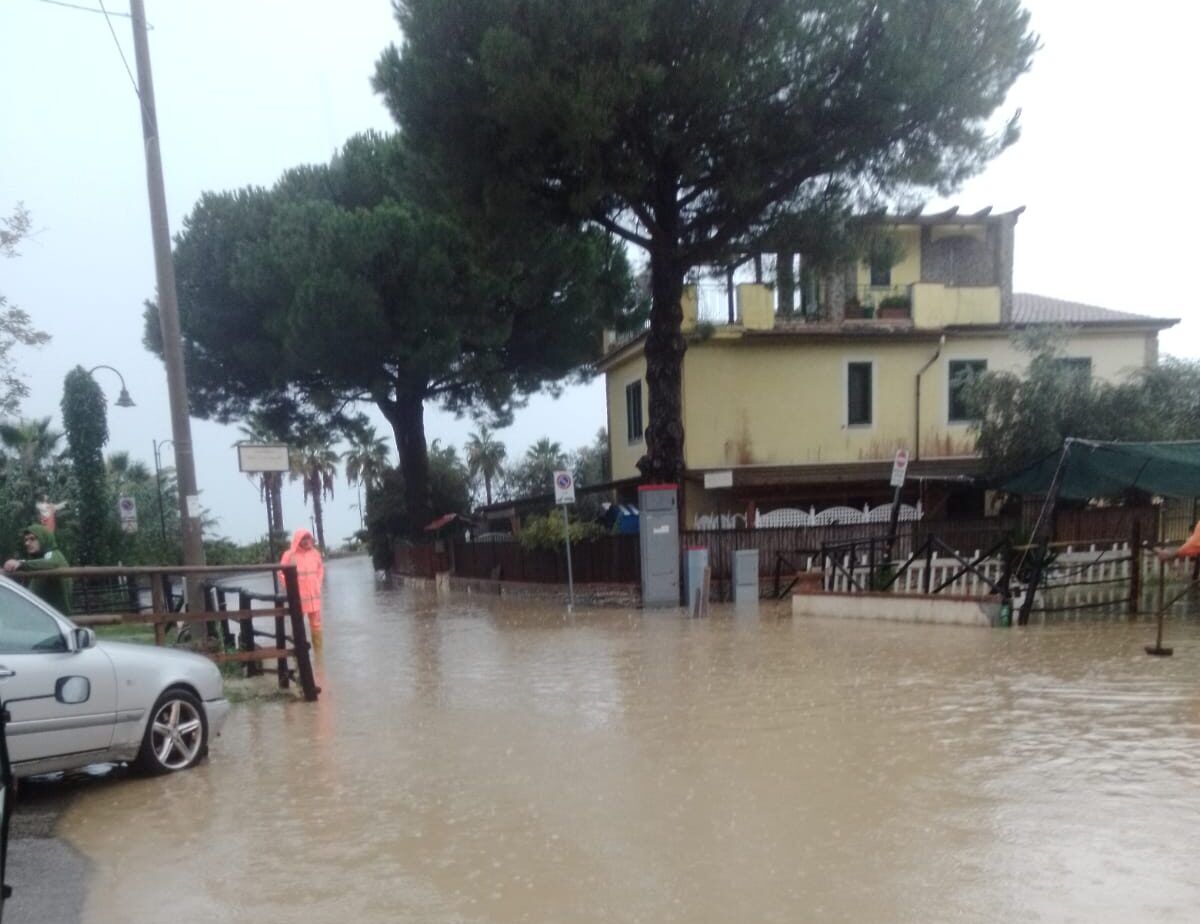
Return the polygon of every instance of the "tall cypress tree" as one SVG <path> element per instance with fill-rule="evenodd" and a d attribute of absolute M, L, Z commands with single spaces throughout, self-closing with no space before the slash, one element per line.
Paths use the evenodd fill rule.
<path fill-rule="evenodd" d="M 79 365 L 65 376 L 61 410 L 68 445 L 67 454 L 70 460 L 76 489 L 74 514 L 78 532 L 75 547 L 75 565 L 103 564 L 111 523 L 111 505 L 102 450 L 109 438 L 105 396 L 95 379 Z"/>

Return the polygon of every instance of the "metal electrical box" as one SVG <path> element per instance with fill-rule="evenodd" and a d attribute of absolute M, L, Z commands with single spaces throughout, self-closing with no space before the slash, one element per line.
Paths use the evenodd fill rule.
<path fill-rule="evenodd" d="M 757 549 L 736 550 L 733 554 L 733 599 L 735 603 L 757 602 L 759 598 L 759 554 Z"/>
<path fill-rule="evenodd" d="M 680 553 L 677 499 L 678 487 L 673 484 L 639 486 L 638 492 L 640 548 L 643 606 L 678 606 L 680 599 Z"/>
<path fill-rule="evenodd" d="M 683 554 L 684 569 L 683 582 L 685 593 L 682 603 L 688 608 L 689 612 L 696 612 L 697 598 L 702 594 L 704 573 L 709 564 L 707 547 L 688 547 Z"/>

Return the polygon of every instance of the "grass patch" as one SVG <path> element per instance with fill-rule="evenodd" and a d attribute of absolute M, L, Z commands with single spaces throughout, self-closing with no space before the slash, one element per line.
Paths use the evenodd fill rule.
<path fill-rule="evenodd" d="M 98 639 L 102 640 L 138 643 L 154 645 L 154 631 L 152 625 L 140 623 L 129 623 L 127 624 L 101 625 L 93 627 Z"/>

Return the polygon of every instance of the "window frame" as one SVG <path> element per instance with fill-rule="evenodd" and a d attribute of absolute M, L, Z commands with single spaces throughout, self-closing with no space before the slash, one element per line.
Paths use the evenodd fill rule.
<path fill-rule="evenodd" d="M 846 359 L 843 366 L 843 424 L 846 428 L 859 429 L 869 429 L 874 426 L 875 410 L 875 390 L 874 385 L 876 377 L 874 373 L 876 364 L 874 360 L 866 359 Z M 868 371 L 866 411 L 868 418 L 864 421 L 851 421 L 851 384 L 853 367 L 866 367 Z"/>
<path fill-rule="evenodd" d="M 627 425 L 627 444 L 633 445 L 644 441 L 644 430 L 642 380 L 639 378 L 625 384 L 625 393 Z"/>
<path fill-rule="evenodd" d="M 1053 358 L 1053 362 L 1057 371 L 1066 375 L 1078 375 L 1090 382 L 1093 377 L 1093 362 L 1091 356 L 1062 356 Z"/>
<path fill-rule="evenodd" d="M 953 368 L 956 364 L 982 366 L 981 370 L 973 375 L 987 374 L 988 361 L 982 358 L 956 357 L 947 360 L 946 419 L 948 424 L 969 424 L 976 421 L 979 417 L 967 416 L 955 416 L 955 393 L 954 382 L 955 376 Z"/>
<path fill-rule="evenodd" d="M 0 656 L 33 654 L 37 655 L 66 653 L 72 650 L 71 642 L 60 619 L 39 601 L 10 587 L 0 588 Z M 13 605 L 24 607 L 30 612 L 44 619 L 53 630 L 60 643 L 57 647 L 11 647 L 7 644 L 8 639 L 4 613 Z M 49 632 L 43 640 L 51 638 Z"/>

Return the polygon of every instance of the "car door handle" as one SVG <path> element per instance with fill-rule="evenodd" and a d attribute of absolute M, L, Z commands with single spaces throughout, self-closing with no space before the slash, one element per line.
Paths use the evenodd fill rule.
<path fill-rule="evenodd" d="M 0 680 L 10 678 L 16 676 L 16 672 L 15 671 L 2 666 L 0 666 Z"/>

